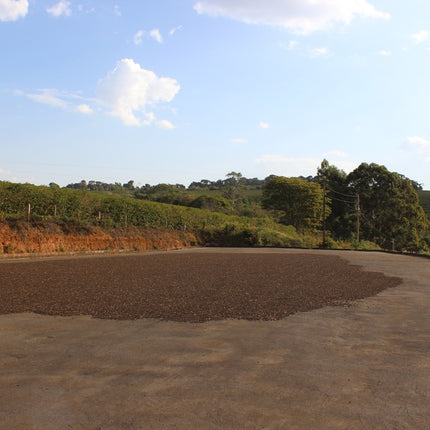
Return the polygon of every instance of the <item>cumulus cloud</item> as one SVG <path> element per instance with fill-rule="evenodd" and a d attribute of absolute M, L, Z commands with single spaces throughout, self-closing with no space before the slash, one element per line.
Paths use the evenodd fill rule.
<path fill-rule="evenodd" d="M 193 5 L 198 14 L 206 14 L 212 16 L 224 16 L 250 24 L 259 24 L 284 27 L 297 34 L 309 34 L 315 31 L 326 29 L 334 23 L 349 24 L 357 16 L 386 19 L 390 18 L 390 14 L 378 10 L 366 0 L 268 0 L 264 1 L 258 0 L 202 0 Z"/>
<path fill-rule="evenodd" d="M 261 121 L 259 123 L 259 128 L 261 128 L 266 129 L 270 127 L 270 125 L 268 123 Z"/>
<path fill-rule="evenodd" d="M 384 56 L 391 56 L 392 54 L 392 52 L 391 51 L 381 50 L 379 51 L 379 55 Z"/>
<path fill-rule="evenodd" d="M 109 110 L 110 114 L 121 119 L 124 124 L 130 126 L 149 125 L 154 119 L 154 114 L 151 112 L 147 112 L 147 108 L 161 102 L 170 102 L 178 92 L 180 88 L 179 83 L 174 79 L 166 77 L 158 77 L 154 72 L 144 69 L 137 63 L 130 59 L 123 59 L 118 61 L 114 69 L 108 73 L 105 77 L 99 80 L 96 90 L 96 94 L 98 98 Z"/>
<path fill-rule="evenodd" d="M 46 11 L 50 14 L 55 17 L 58 17 L 63 15 L 68 16 L 70 16 L 72 12 L 70 7 L 71 3 L 69 1 L 65 0 L 60 0 L 59 2 L 55 4 L 51 7 L 46 9 Z"/>
<path fill-rule="evenodd" d="M 20 18 L 24 17 L 28 12 L 28 0 L 0 0 L 0 21 L 15 21 Z"/>
<path fill-rule="evenodd" d="M 419 136 L 411 136 L 406 139 L 405 145 L 404 143 L 403 148 L 404 150 L 420 154 L 423 154 L 430 153 L 430 140 L 425 139 Z"/>
<path fill-rule="evenodd" d="M 417 45 L 418 44 L 422 43 L 428 39 L 430 35 L 429 31 L 425 30 L 421 30 L 421 31 L 412 35 L 411 36 L 411 37 Z"/>

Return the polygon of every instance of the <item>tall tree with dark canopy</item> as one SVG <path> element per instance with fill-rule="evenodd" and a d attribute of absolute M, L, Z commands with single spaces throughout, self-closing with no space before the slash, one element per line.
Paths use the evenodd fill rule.
<path fill-rule="evenodd" d="M 386 167 L 373 163 L 363 163 L 346 177 L 348 186 L 354 194 L 358 194 L 360 202 L 361 234 L 362 238 L 373 241 L 386 248 L 391 248 L 393 239 L 395 249 L 400 250 L 416 251 L 425 246 L 424 237 L 429 228 L 429 221 L 419 201 L 419 197 L 410 180 L 404 176 L 394 172 L 390 172 Z"/>

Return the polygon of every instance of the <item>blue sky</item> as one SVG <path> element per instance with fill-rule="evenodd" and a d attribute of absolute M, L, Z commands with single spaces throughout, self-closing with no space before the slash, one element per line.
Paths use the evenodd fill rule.
<path fill-rule="evenodd" d="M 430 3 L 426 0 L 224 0 L 81 0 L 0 0 L 0 180 L 41 184 L 57 183 L 63 186 L 83 179 L 125 183 L 132 178 L 137 184 L 180 183 L 187 185 L 194 180 L 223 178 L 231 171 L 240 172 L 247 177 L 314 175 L 323 158 L 348 172 L 363 162 L 376 162 L 430 187 Z"/>

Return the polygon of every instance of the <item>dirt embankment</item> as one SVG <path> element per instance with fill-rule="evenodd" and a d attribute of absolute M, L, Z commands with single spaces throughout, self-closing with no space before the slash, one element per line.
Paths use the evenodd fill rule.
<path fill-rule="evenodd" d="M 115 230 L 104 230 L 100 228 L 94 228 L 73 227 L 66 225 L 50 224 L 29 226 L 25 223 L 19 225 L 11 226 L 5 223 L 0 223 L 0 255 L 8 255 L 34 253 L 46 254 L 71 252 L 113 250 L 142 250 L 161 249 L 166 250 L 179 249 L 197 244 L 197 240 L 194 234 L 186 232 L 174 231 L 142 230 L 134 228 Z"/>

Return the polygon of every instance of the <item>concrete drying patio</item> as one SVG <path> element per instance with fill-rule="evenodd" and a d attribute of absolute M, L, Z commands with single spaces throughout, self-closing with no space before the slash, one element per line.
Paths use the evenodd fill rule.
<path fill-rule="evenodd" d="M 29 313 L 0 315 L 0 429 L 300 429 L 428 429 L 430 419 L 430 260 L 398 255 L 341 251 L 326 251 L 239 249 L 238 253 L 284 253 L 339 256 L 368 270 L 403 278 L 403 284 L 383 291 L 376 296 L 357 301 L 351 306 L 327 307 L 309 312 L 295 314 L 278 321 L 221 320 L 195 324 L 147 319 L 131 321 L 102 320 L 84 316 L 72 317 L 46 316 Z M 176 252 L 187 253 L 223 253 L 218 249 L 193 249 Z"/>

